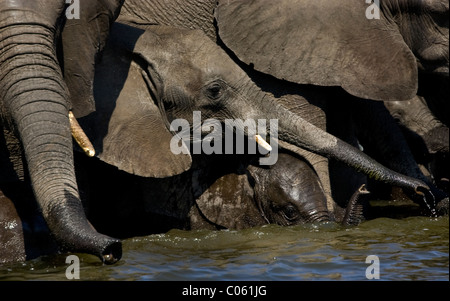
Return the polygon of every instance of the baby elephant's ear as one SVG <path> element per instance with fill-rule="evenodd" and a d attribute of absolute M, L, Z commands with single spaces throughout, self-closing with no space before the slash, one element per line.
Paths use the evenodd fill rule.
<path fill-rule="evenodd" d="M 246 174 L 240 175 L 232 173 L 223 176 L 215 181 L 196 201 L 199 210 L 202 216 L 215 225 L 229 229 L 242 229 L 262 225 L 266 223 L 255 205 L 253 189 L 249 182 Z"/>
<path fill-rule="evenodd" d="M 173 153 L 170 147 L 173 135 L 168 129 L 159 109 L 155 102 L 144 78 L 145 73 L 141 67 L 131 59 L 131 55 L 120 49 L 107 47 L 103 55 L 102 61 L 96 68 L 94 92 L 97 110 L 89 119 L 87 134 L 93 143 L 98 156 L 101 160 L 129 173 L 145 177 L 166 177 L 179 174 L 189 169 L 192 162 L 188 148 L 184 144 L 176 150 L 183 150 L 178 154 Z M 175 139 L 177 144 L 181 139 Z"/>

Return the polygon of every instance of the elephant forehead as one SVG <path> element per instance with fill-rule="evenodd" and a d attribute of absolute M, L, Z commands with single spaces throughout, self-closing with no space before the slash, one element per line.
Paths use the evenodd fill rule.
<path fill-rule="evenodd" d="M 160 69 L 166 69 L 168 75 L 170 73 L 170 78 L 179 83 L 180 79 L 187 80 L 190 76 L 196 83 L 200 79 L 204 82 L 216 78 L 221 78 L 225 80 L 240 80 L 246 76 L 243 70 L 227 55 L 225 51 L 208 38 L 201 30 L 189 30 L 164 26 L 157 26 L 149 29 L 141 36 L 136 44 L 135 51 L 139 52 L 152 61 L 157 62 Z"/>
<path fill-rule="evenodd" d="M 184 66 L 189 66 L 193 69 L 198 69 L 206 78 L 217 77 L 221 77 L 225 78 L 230 77 L 244 77 L 245 75 L 244 71 L 231 59 L 227 53 L 200 30 L 192 30 L 178 29 L 175 32 L 171 31 L 163 36 L 166 41 L 167 45 L 175 45 L 177 51 L 172 51 L 173 56 L 172 59 L 176 57 L 181 61 L 185 63 Z"/>
<path fill-rule="evenodd" d="M 269 193 L 269 198 L 276 203 L 287 204 L 286 202 L 304 207 L 325 206 L 326 202 L 326 198 L 316 177 L 312 175 L 310 177 L 303 175 L 299 178 L 295 179 L 291 178 L 290 182 L 286 180 L 273 179 L 270 184 Z"/>
<path fill-rule="evenodd" d="M 192 47 L 188 57 L 189 61 L 200 70 L 203 75 L 208 78 L 215 77 L 220 77 L 224 79 L 230 78 L 228 79 L 244 78 L 246 75 L 244 71 L 233 61 L 225 51 L 207 38 L 208 41 L 204 41 L 205 43 L 198 42 Z"/>

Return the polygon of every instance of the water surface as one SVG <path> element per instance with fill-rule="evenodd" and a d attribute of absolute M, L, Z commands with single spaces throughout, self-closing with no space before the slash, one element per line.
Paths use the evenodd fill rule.
<path fill-rule="evenodd" d="M 76 254 L 80 259 L 80 280 L 189 280 L 270 280 L 280 281 L 313 280 L 366 280 L 366 269 L 371 265 L 365 261 L 368 255 L 376 255 L 379 259 L 380 280 L 437 280 L 449 281 L 449 217 L 409 217 L 402 219 L 380 218 L 365 222 L 355 227 L 345 227 L 329 224 L 286 227 L 271 225 L 239 231 L 190 231 L 172 230 L 168 233 L 128 239 L 123 242 L 123 258 L 115 265 L 102 265 L 97 258 L 89 255 Z M 67 254 L 42 257 L 22 263 L 16 263 L 0 265 L 0 280 L 66 280 L 66 270 L 69 265 L 65 261 Z"/>

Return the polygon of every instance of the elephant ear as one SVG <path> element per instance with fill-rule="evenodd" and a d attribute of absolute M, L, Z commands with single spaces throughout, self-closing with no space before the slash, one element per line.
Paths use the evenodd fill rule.
<path fill-rule="evenodd" d="M 67 18 L 62 33 L 62 58 L 65 80 L 71 95 L 72 110 L 76 117 L 82 117 L 96 110 L 93 94 L 93 83 L 95 71 L 95 64 L 105 45 L 107 40 L 111 25 L 118 16 L 124 0 L 102 0 L 98 1 L 86 0 L 80 0 L 67 8 L 66 14 Z"/>
<path fill-rule="evenodd" d="M 180 174 L 190 168 L 192 160 L 188 149 L 180 139 L 176 141 L 183 143 L 180 154 L 174 154 L 171 150 L 170 145 L 173 135 L 168 129 L 165 122 L 144 78 L 146 73 L 137 63 L 132 60 L 132 54 L 124 50 L 106 46 L 101 62 L 96 66 L 94 93 L 97 110 L 92 114 L 79 120 L 96 149 L 97 155 L 101 160 L 129 173 L 145 177 L 156 177 L 160 178 Z M 129 35 L 129 42 L 134 43 L 133 39 L 137 39 L 139 35 Z"/>
<path fill-rule="evenodd" d="M 358 97 L 377 100 L 406 100 L 415 96 L 417 89 L 417 65 L 415 57 L 405 43 L 397 27 L 386 20 L 382 13 L 379 19 L 368 19 L 365 12 L 371 9 L 369 5 L 360 0 L 320 0 L 307 1 L 299 0 L 284 0 L 276 1 L 276 5 L 270 1 L 220 0 L 215 13 L 220 39 L 242 61 L 257 70 L 291 82 L 324 86 L 340 86 L 348 92 Z"/>
<path fill-rule="evenodd" d="M 242 229 L 267 223 L 263 219 L 255 204 L 253 189 L 249 182 L 246 174 L 227 174 L 218 179 L 196 200 L 197 206 L 202 216 L 212 223 L 224 228 L 231 229 Z"/>

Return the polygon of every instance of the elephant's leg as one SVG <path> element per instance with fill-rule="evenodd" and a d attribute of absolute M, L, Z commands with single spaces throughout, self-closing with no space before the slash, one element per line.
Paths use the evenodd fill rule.
<path fill-rule="evenodd" d="M 391 115 L 382 102 L 365 101 L 360 99 L 354 101 L 355 112 L 354 117 L 358 125 L 359 135 L 363 144 L 367 145 L 367 152 L 372 156 L 378 159 L 390 168 L 398 172 L 423 181 L 429 186 L 434 197 L 436 203 L 448 197 L 445 193 L 436 188 L 427 177 L 425 177 L 416 161 L 406 140 L 400 129 Z M 422 205 L 426 204 L 414 194 L 411 195 L 408 191 L 404 191 L 416 202 Z"/>
<path fill-rule="evenodd" d="M 400 101 L 384 102 L 384 104 L 401 128 L 407 142 L 410 147 L 415 159 L 424 171 L 424 174 L 429 176 L 436 184 L 444 189 L 444 191 L 448 191 L 448 180 L 449 176 L 446 161 L 448 161 L 449 145 L 449 128 L 440 121 L 431 111 L 424 98 L 418 96 L 408 101 Z M 447 179 L 447 187 L 439 184 L 445 184 L 444 179 Z"/>

